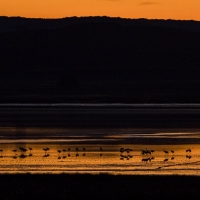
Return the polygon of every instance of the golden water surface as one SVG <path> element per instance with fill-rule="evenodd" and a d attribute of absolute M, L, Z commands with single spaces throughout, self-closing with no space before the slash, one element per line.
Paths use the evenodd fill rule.
<path fill-rule="evenodd" d="M 42 142 L 20 143 L 15 142 L 13 143 L 0 143 L 0 173 L 80 173 L 84 173 L 97 174 L 101 173 L 120 174 L 131 174 L 129 175 L 142 174 L 157 175 L 161 174 L 170 175 L 174 174 L 183 175 L 200 175 L 200 144 L 184 144 L 164 145 L 160 144 L 156 145 L 138 144 L 102 144 L 104 145 L 96 144 L 71 144 L 63 142 Z M 25 150 L 20 150 L 20 148 Z"/>

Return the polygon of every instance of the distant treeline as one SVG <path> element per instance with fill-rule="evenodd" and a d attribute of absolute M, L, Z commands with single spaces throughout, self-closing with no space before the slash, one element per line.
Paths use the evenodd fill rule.
<path fill-rule="evenodd" d="M 114 18 L 100 17 L 92 18 L 73 18 L 61 19 L 59 27 L 56 20 L 32 19 L 24 19 L 27 25 L 19 26 L 18 20 L 23 20 L 20 18 L 10 18 L 2 17 L 0 20 L 0 27 L 2 27 L 1 21 L 4 20 L 4 27 L 7 27 L 10 22 L 16 24 L 16 30 L 4 31 L 0 33 L 0 91 L 1 93 L 0 102 L 12 102 L 16 101 L 27 102 L 33 101 L 38 102 L 48 101 L 65 102 L 127 102 L 131 103 L 156 102 L 162 103 L 167 102 L 200 102 L 200 55 L 200 29 L 198 29 L 200 22 L 189 21 L 157 20 L 147 20 L 143 19 L 133 20 Z M 35 28 L 28 28 L 29 21 L 31 25 L 35 21 Z M 40 24 L 48 24 L 46 28 L 38 26 L 36 22 Z M 62 26 L 61 20 L 67 20 L 68 24 Z"/>

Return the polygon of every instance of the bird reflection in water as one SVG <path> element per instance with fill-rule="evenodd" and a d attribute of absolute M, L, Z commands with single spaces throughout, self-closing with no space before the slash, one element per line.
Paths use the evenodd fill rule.
<path fill-rule="evenodd" d="M 131 150 L 132 152 L 133 150 L 128 148 L 124 149 L 126 148 L 120 148 L 119 153 L 120 151 L 120 160 L 128 160 L 132 158 L 133 156 L 129 154 Z"/>
<path fill-rule="evenodd" d="M 187 159 L 191 159 L 193 157 L 190 155 L 186 155 L 186 156 Z"/>
<path fill-rule="evenodd" d="M 72 149 L 68 148 L 68 157 L 70 157 L 70 150 Z"/>
<path fill-rule="evenodd" d="M 85 154 L 86 151 L 86 148 L 83 148 L 83 156 L 86 156 L 86 152 Z"/>
<path fill-rule="evenodd" d="M 104 156 L 103 155 L 102 153 L 103 149 L 104 148 L 100 147 L 100 157 Z"/>
<path fill-rule="evenodd" d="M 29 152 L 30 150 L 29 157 L 32 157 L 33 156 L 32 151 L 33 150 L 32 147 L 29 147 Z"/>
<path fill-rule="evenodd" d="M 2 156 L 3 152 L 3 149 L 0 149 L 0 158 L 3 158 L 3 154 Z"/>

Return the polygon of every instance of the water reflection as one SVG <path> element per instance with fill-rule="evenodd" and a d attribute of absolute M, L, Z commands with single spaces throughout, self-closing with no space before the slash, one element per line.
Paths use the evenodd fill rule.
<path fill-rule="evenodd" d="M 105 172 L 113 174 L 181 174 L 200 175 L 200 145 L 196 144 L 178 145 L 147 145 L 131 144 L 107 145 L 105 144 L 100 146 L 97 144 L 78 144 L 56 143 L 29 143 L 23 144 L 5 143 L 0 145 L 1 150 L 0 153 L 0 173 L 23 173 L 27 172 L 36 173 L 43 173 L 47 172 L 52 173 L 69 173 L 74 172 L 83 173 L 98 173 Z"/>

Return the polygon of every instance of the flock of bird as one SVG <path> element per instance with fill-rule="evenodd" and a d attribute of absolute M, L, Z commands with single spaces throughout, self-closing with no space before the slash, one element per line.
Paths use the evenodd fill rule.
<path fill-rule="evenodd" d="M 28 155 L 29 157 L 33 156 L 32 151 L 33 149 L 30 147 L 27 149 L 23 147 L 19 147 L 19 151 L 22 153 L 19 155 L 17 154 L 18 150 L 16 149 L 11 150 L 16 154 L 12 157 L 15 159 L 19 157 L 20 158 L 26 158 Z M 153 155 L 155 151 L 153 150 L 147 150 L 147 147 L 145 150 L 141 150 L 141 154 L 143 155 L 142 161 L 145 162 L 149 162 L 155 159 Z M 129 148 L 120 148 L 120 160 L 128 160 L 132 158 L 134 156 L 129 153 L 133 151 L 133 150 Z M 67 149 L 57 150 L 58 154 L 58 159 L 69 157 L 70 157 L 71 148 L 69 148 Z M 84 147 L 81 149 L 80 149 L 76 147 L 75 150 L 76 154 L 74 155 L 77 157 L 79 156 L 79 152 L 80 152 L 84 153 L 81 155 L 86 156 L 86 148 Z M 49 150 L 51 150 L 47 147 L 45 148 L 43 148 L 44 153 L 43 157 L 49 157 L 50 155 Z M 174 150 L 172 150 L 168 151 L 164 149 L 163 151 L 167 156 L 170 152 L 172 156 L 171 159 L 172 161 L 174 158 L 173 153 L 174 155 Z M 192 157 L 190 153 L 191 153 L 191 149 L 189 148 L 190 149 L 186 149 L 186 158 L 190 159 Z M 99 148 L 100 156 L 100 157 L 102 156 L 103 148 L 101 147 Z M 0 149 L 0 158 L 4 157 L 3 156 L 3 149 Z M 165 158 L 164 160 L 166 163 L 169 159 L 170 158 Z M 29 153 L 27 156 L 27 151 L 29 151 Z"/>
<path fill-rule="evenodd" d="M 144 162 L 148 162 L 149 160 L 149 162 L 155 159 L 153 155 L 153 153 L 156 151 L 152 150 L 147 150 L 147 147 L 145 150 L 141 150 L 141 154 L 146 157 L 143 157 L 142 160 Z M 126 148 L 121 148 L 120 151 L 120 160 L 126 160 L 124 159 L 128 160 L 132 158 L 133 156 L 129 154 L 129 153 L 134 150 L 128 148 L 124 149 Z M 190 159 L 193 157 L 189 154 L 192 152 L 190 148 L 188 149 L 186 149 L 186 158 Z M 174 150 L 172 150 L 168 151 L 164 149 L 163 151 L 167 156 L 170 153 L 174 154 Z M 165 162 L 169 161 L 169 158 L 165 158 L 164 161 Z M 174 160 L 174 156 L 172 154 L 171 160 Z M 127 154 L 124 154 L 125 153 Z"/>
<path fill-rule="evenodd" d="M 29 156 L 29 157 L 33 156 L 32 151 L 33 150 L 30 146 L 28 149 L 21 147 L 19 147 L 19 151 L 21 152 L 20 155 L 17 154 L 18 150 L 16 149 L 11 150 L 16 154 L 12 157 L 15 159 L 19 157 L 20 158 L 25 158 Z M 67 149 L 57 150 L 58 154 L 58 159 L 65 158 L 68 156 L 69 158 L 70 156 L 71 148 L 69 148 Z M 86 156 L 86 148 L 84 147 L 81 149 L 80 149 L 76 147 L 75 150 L 76 154 L 75 154 L 77 158 L 79 156 L 79 152 L 83 152 L 82 156 Z M 47 147 L 45 148 L 43 148 L 44 153 L 43 157 L 49 157 L 50 155 L 49 150 L 51 150 Z M 0 149 L 0 158 L 3 158 L 3 149 Z M 101 146 L 99 150 L 100 152 L 100 158 L 103 154 L 102 153 L 103 149 Z M 29 150 L 30 151 L 28 155 L 25 153 Z M 61 155 L 62 151 L 64 155 L 63 154 L 61 158 Z"/>

